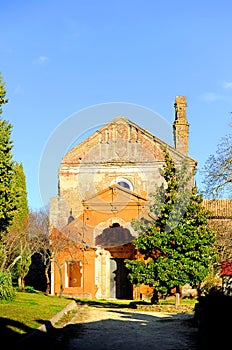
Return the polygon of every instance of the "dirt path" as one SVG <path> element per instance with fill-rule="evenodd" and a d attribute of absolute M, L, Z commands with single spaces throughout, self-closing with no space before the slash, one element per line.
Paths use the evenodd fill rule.
<path fill-rule="evenodd" d="M 70 323 L 64 327 L 60 340 L 66 350 L 105 350 L 107 349 L 114 350 L 118 349 L 123 350 L 141 350 L 145 349 L 154 350 L 193 350 L 197 349 L 196 340 L 197 329 L 192 324 L 193 315 L 185 314 L 176 314 L 156 312 L 142 311 L 124 308 L 106 308 L 86 305 L 84 306 L 78 306 L 79 310 Z"/>

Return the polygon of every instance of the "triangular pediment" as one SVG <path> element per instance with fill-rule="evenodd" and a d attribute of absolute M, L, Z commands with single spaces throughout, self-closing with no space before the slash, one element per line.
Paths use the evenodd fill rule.
<path fill-rule="evenodd" d="M 116 204 L 117 203 L 136 203 L 140 202 L 142 204 L 146 206 L 147 202 L 146 198 L 139 195 L 132 191 L 117 184 L 114 184 L 100 191 L 94 195 L 89 197 L 82 201 L 83 206 L 87 207 L 92 205 L 96 206 L 97 203 L 107 204 L 112 203 Z"/>
<path fill-rule="evenodd" d="M 95 245 L 94 240 L 92 221 L 95 217 L 95 226 L 105 221 L 109 221 L 111 217 L 115 219 L 115 213 L 118 220 L 120 219 L 122 212 L 134 213 L 133 217 L 137 216 L 139 218 L 138 212 L 140 212 L 143 217 L 149 215 L 147 214 L 148 208 L 148 202 L 144 197 L 118 185 L 119 184 L 114 184 L 91 196 L 82 201 L 83 209 L 83 213 L 79 217 L 75 218 L 65 226 L 62 230 L 64 234 L 74 241 L 82 243 L 85 242 L 89 246 Z M 91 218 L 91 221 L 86 221 L 86 217 Z M 83 229 L 83 223 L 84 225 L 84 232 Z M 127 222 L 123 220 L 124 223 Z"/>
<path fill-rule="evenodd" d="M 70 165 L 75 166 L 79 166 L 92 163 L 97 164 L 103 164 L 107 163 L 116 164 L 121 163 L 125 164 L 142 163 L 146 163 L 163 160 L 163 153 L 162 149 L 166 148 L 175 159 L 182 160 L 185 156 L 174 148 L 150 133 L 148 130 L 144 129 L 130 120 L 123 116 L 118 116 L 98 130 L 79 144 L 72 148 L 63 158 L 61 164 L 65 166 Z M 187 157 L 192 164 L 197 163 L 192 158 Z"/>

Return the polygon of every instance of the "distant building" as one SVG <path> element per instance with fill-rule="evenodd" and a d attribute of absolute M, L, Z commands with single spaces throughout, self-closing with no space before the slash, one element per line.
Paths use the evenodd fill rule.
<path fill-rule="evenodd" d="M 149 293 L 150 289 L 146 286 L 138 287 L 132 286 L 127 279 L 127 271 L 124 264 L 124 258 L 134 258 L 135 250 L 131 243 L 132 239 L 136 237 L 136 233 L 131 226 L 132 219 L 144 218 L 149 220 L 152 214 L 149 213 L 149 194 L 153 192 L 156 185 L 161 186 L 163 182 L 160 171 L 164 164 L 163 147 L 167 149 L 177 165 L 186 158 L 192 172 L 196 167 L 197 162 L 192 158 L 188 156 L 188 146 L 189 126 L 186 116 L 186 100 L 184 96 L 177 96 L 175 100 L 175 119 L 173 125 L 174 148 L 167 144 L 143 128 L 122 116 L 115 118 L 72 149 L 63 157 L 58 174 L 58 196 L 50 200 L 50 216 L 51 232 L 67 238 L 73 242 L 72 248 L 63 249 L 58 256 L 62 272 L 64 294 L 80 297 L 107 299 L 111 298 L 126 299 L 138 299 L 141 295 Z M 60 286 L 60 275 L 58 267 L 54 263 L 51 274 L 51 294 L 59 294 Z"/>

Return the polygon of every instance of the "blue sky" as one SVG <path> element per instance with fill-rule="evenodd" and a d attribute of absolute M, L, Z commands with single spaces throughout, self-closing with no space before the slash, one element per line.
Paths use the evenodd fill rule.
<path fill-rule="evenodd" d="M 35 210 L 47 204 L 41 196 L 41 185 L 39 179 L 41 163 L 50 141 L 58 131 L 62 145 L 62 126 L 75 128 L 70 144 L 76 139 L 113 118 L 112 114 L 97 117 L 90 113 L 87 118 L 78 111 L 95 111 L 92 107 L 116 103 L 135 105 L 153 111 L 171 125 L 174 120 L 174 101 L 176 95 L 185 95 L 187 99 L 187 117 L 190 125 L 189 146 L 189 155 L 198 161 L 197 185 L 200 189 L 202 179 L 200 171 L 210 154 L 214 153 L 221 138 L 231 132 L 232 92 L 232 23 L 231 19 L 232 7 L 231 1 L 167 1 L 137 0 L 100 1 L 59 0 L 21 1 L 12 0 L 1 4 L 0 72 L 5 83 L 9 103 L 3 107 L 3 117 L 13 125 L 12 138 L 14 143 L 13 154 L 15 160 L 23 164 L 26 177 L 29 206 Z M 52 178 L 48 183 L 47 196 L 56 196 L 57 178 Z M 149 131 L 153 132 L 155 123 L 151 116 Z M 141 113 L 141 123 L 136 122 L 143 126 L 144 113 Z M 71 125 L 75 115 L 76 125 Z M 66 138 L 69 132 L 65 128 Z M 68 148 L 65 143 L 63 150 Z M 123 109 L 120 114 L 125 114 Z"/>

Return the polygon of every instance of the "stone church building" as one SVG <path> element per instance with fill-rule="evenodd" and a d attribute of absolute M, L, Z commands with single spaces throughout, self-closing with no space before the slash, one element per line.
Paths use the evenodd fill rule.
<path fill-rule="evenodd" d="M 162 185 L 163 179 L 159 173 L 164 164 L 163 147 L 167 149 L 176 164 L 180 164 L 185 158 L 193 171 L 198 163 L 188 155 L 188 148 L 189 126 L 186 116 L 186 96 L 176 96 L 174 107 L 175 115 L 173 126 L 174 148 L 127 118 L 120 116 L 112 120 L 72 149 L 63 157 L 58 172 L 58 195 L 50 200 L 50 215 L 51 237 L 58 237 L 62 237 L 63 248 L 59 250 L 57 245 L 57 263 L 53 263 L 51 271 L 51 294 L 59 294 L 61 284 L 63 288 L 63 294 L 94 299 L 139 299 L 142 295 L 151 292 L 147 286 L 136 287 L 131 285 L 127 278 L 127 271 L 124 264 L 124 258 L 135 258 L 135 248 L 130 242 L 137 236 L 131 225 L 131 220 L 142 218 L 152 219 L 152 215 L 149 211 L 149 194 L 153 192 L 156 187 Z"/>

